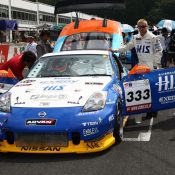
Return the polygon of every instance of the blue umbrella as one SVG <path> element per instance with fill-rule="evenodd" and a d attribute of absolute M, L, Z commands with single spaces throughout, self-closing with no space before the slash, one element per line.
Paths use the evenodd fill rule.
<path fill-rule="evenodd" d="M 158 22 L 157 27 L 160 28 L 160 29 L 165 27 L 166 28 L 171 31 L 173 29 L 175 29 L 175 21 L 166 19 L 164 20 L 162 20 Z"/>
<path fill-rule="evenodd" d="M 131 26 L 127 24 L 122 24 L 122 28 L 124 33 L 134 32 L 134 28 Z"/>

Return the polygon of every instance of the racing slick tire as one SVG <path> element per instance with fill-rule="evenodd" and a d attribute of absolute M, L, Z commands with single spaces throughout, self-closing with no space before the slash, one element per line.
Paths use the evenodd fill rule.
<path fill-rule="evenodd" d="M 123 138 L 123 124 L 122 109 L 122 104 L 121 100 L 119 100 L 117 106 L 117 110 L 114 123 L 114 128 L 113 135 L 115 138 L 115 143 L 119 143 L 122 142 Z"/>

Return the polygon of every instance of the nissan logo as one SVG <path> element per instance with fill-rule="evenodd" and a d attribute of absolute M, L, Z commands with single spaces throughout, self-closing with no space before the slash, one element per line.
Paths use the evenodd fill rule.
<path fill-rule="evenodd" d="M 42 112 L 40 112 L 39 111 L 38 116 L 43 118 L 44 116 L 45 118 L 46 114 L 43 110 Z"/>

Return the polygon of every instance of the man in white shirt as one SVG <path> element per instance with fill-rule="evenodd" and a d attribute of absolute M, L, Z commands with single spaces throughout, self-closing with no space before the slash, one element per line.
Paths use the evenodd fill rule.
<path fill-rule="evenodd" d="M 137 35 L 134 35 L 133 39 L 128 43 L 122 47 L 118 49 L 111 51 L 121 52 L 125 52 L 128 50 L 130 50 L 135 47 L 139 62 L 138 64 L 147 66 L 152 70 L 156 69 L 160 66 L 161 66 L 162 48 L 160 41 L 160 39 L 155 35 L 151 33 L 148 29 L 148 25 L 146 20 L 144 19 L 140 19 L 137 23 L 137 25 L 139 32 Z"/>
<path fill-rule="evenodd" d="M 159 38 L 148 30 L 148 24 L 146 20 L 144 19 L 139 19 L 137 23 L 137 27 L 139 31 L 140 32 L 136 35 L 134 35 L 133 39 L 128 43 L 120 48 L 115 50 L 110 49 L 111 51 L 116 52 L 125 52 L 128 50 L 130 50 L 135 47 L 138 58 L 138 65 L 142 65 L 147 66 L 152 70 L 157 69 L 160 67 L 161 67 L 161 62 L 162 52 L 163 50 Z M 157 116 L 157 112 L 150 112 L 146 114 L 146 119 L 149 119 Z"/>
<path fill-rule="evenodd" d="M 27 39 L 28 43 L 25 48 L 25 51 L 30 51 L 33 52 L 37 57 L 37 52 L 36 48 L 37 44 L 34 40 L 34 37 L 30 35 L 31 36 L 27 36 Z"/>

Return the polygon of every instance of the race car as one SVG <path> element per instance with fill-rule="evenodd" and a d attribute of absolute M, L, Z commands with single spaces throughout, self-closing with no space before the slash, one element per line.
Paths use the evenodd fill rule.
<path fill-rule="evenodd" d="M 7 92 L 0 96 L 0 152 L 12 152 L 35 153 L 87 153 L 101 151 L 107 149 L 116 142 L 121 142 L 123 137 L 122 97 L 122 90 L 119 84 L 122 77 L 127 75 L 127 71 L 122 66 L 119 60 L 116 61 L 112 54 L 107 51 L 91 50 L 84 51 L 70 51 L 46 54 L 37 61 L 29 73 L 27 77 L 15 85 Z"/>
<path fill-rule="evenodd" d="M 162 69 L 150 72 L 149 68 L 137 65 L 129 72 L 123 66 L 117 56 L 107 51 L 99 50 L 84 50 L 82 51 L 70 51 L 46 54 L 39 59 L 31 70 L 26 78 L 15 85 L 7 92 L 0 96 L 0 152 L 46 153 L 86 153 L 102 151 L 117 143 L 121 142 L 123 138 L 123 119 L 125 115 L 129 115 L 149 112 L 153 112 L 165 109 L 174 108 L 175 104 L 175 72 L 174 68 Z"/>

